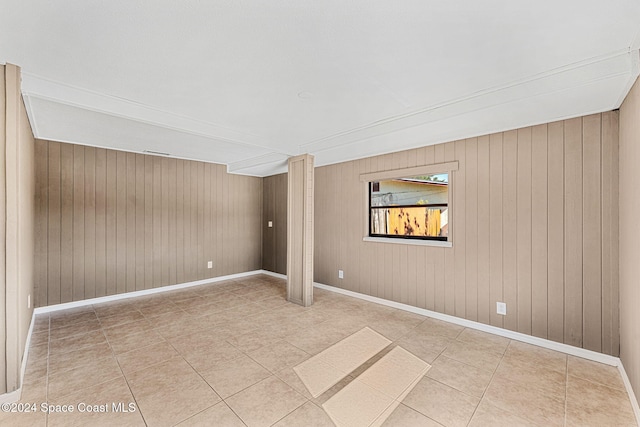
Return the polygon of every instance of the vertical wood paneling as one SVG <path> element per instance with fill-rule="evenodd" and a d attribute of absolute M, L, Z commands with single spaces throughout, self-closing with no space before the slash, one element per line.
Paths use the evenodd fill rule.
<path fill-rule="evenodd" d="M 105 149 L 98 148 L 96 151 L 96 211 L 96 231 L 95 246 L 96 268 L 95 291 L 95 297 L 106 296 L 106 278 L 107 274 L 106 269 L 106 260 L 107 256 L 106 247 L 106 205 L 107 183 L 107 153 Z"/>
<path fill-rule="evenodd" d="M 478 317 L 478 235 L 479 231 L 478 222 L 478 141 L 476 137 L 465 141 L 465 175 L 466 179 L 465 184 L 465 231 L 465 295 L 466 299 L 465 306 L 465 315 L 467 319 L 477 321 Z"/>
<path fill-rule="evenodd" d="M 576 346 L 582 346 L 583 340 L 582 330 L 583 326 L 583 309 L 582 305 L 583 297 L 583 277 L 582 273 L 583 253 L 582 234 L 583 228 L 582 147 L 582 117 L 565 121 L 564 131 L 565 151 L 565 164 L 564 173 L 565 191 L 564 195 L 565 217 L 564 229 L 565 251 L 564 277 L 565 295 L 565 321 L 564 342 Z"/>
<path fill-rule="evenodd" d="M 477 245 L 477 289 L 478 321 L 487 324 L 491 324 L 491 312 L 495 303 L 491 304 L 490 277 L 490 243 L 491 239 L 490 230 L 491 223 L 490 202 L 490 140 L 489 136 L 478 137 L 477 174 Z"/>
<path fill-rule="evenodd" d="M 531 158 L 531 127 L 518 130 L 517 199 L 517 303 L 518 323 L 517 330 L 522 333 L 531 334 L 531 259 L 532 255 L 531 246 L 531 228 L 532 214 L 531 195 L 532 181 Z"/>
<path fill-rule="evenodd" d="M 47 279 L 46 281 L 47 289 L 46 293 L 47 297 L 47 301 L 39 301 L 40 305 L 53 304 L 57 304 L 61 302 L 61 280 L 62 276 L 61 263 L 61 196 L 62 192 L 61 185 L 61 143 L 49 142 L 48 159 L 48 188 L 49 192 L 48 197 L 48 227 L 47 246 L 48 250 L 47 265 Z"/>
<path fill-rule="evenodd" d="M 445 250 L 445 271 L 444 294 L 444 305 L 443 310 L 446 314 L 455 315 L 456 277 L 456 250 L 460 242 L 464 239 L 464 235 L 462 231 L 457 229 L 458 224 L 452 223 L 449 229 L 450 235 L 453 241 L 453 247 Z M 454 213 L 457 209 L 458 182 L 464 182 L 457 171 L 452 173 L 451 182 L 451 190 L 454 196 L 450 198 L 453 206 L 451 208 Z M 444 145 L 444 156 L 443 161 L 452 161 L 456 159 L 456 146 L 455 142 L 449 142 Z M 436 149 L 436 162 L 439 162 L 439 151 Z M 437 304 L 436 309 L 438 310 Z"/>
<path fill-rule="evenodd" d="M 117 293 L 116 283 L 118 270 L 117 269 L 117 187 L 116 180 L 117 172 L 116 168 L 117 164 L 117 151 L 106 150 L 106 226 L 105 230 L 106 236 L 106 295 L 112 295 Z"/>
<path fill-rule="evenodd" d="M 38 140 L 36 144 L 37 151 L 36 226 L 37 231 L 35 273 L 37 304 L 42 306 L 168 285 L 260 268 L 260 209 L 255 210 L 256 203 L 261 204 L 262 183 L 260 178 L 238 176 L 227 190 L 241 194 L 235 200 L 235 207 L 228 212 L 236 218 L 232 224 L 219 216 L 225 194 L 217 191 L 219 183 L 227 176 L 224 166 Z M 224 250 L 212 251 L 216 244 L 212 240 L 226 228 L 235 247 L 235 255 L 225 255 Z M 213 260 L 214 270 L 208 270 L 205 263 Z M 230 267 L 223 273 L 223 256 Z M 190 270 L 184 275 L 185 259 Z M 244 258 L 233 261 L 233 256 Z M 220 212 L 211 207 L 220 206 Z"/>
<path fill-rule="evenodd" d="M 126 257 L 127 261 L 126 266 L 126 291 L 131 292 L 136 290 L 135 284 L 136 284 L 136 217 L 136 154 L 132 153 L 127 153 L 126 160 L 126 231 Z"/>
<path fill-rule="evenodd" d="M 116 157 L 116 210 L 117 208 L 116 216 L 116 293 L 122 293 L 126 292 L 127 255 L 127 153 L 121 152 L 117 152 Z"/>
<path fill-rule="evenodd" d="M 84 244 L 85 251 L 84 258 L 84 292 L 85 298 L 94 298 L 96 294 L 95 284 L 96 280 L 96 223 L 95 219 L 96 215 L 96 195 L 95 191 L 96 169 L 96 149 L 93 147 L 85 147 L 84 158 L 84 189 L 85 193 L 84 197 L 85 203 Z"/>
<path fill-rule="evenodd" d="M 547 302 L 548 324 L 548 338 L 560 342 L 564 342 L 564 220 L 564 121 L 548 124 L 548 208 L 547 215 L 548 229 L 547 233 L 548 239 L 548 251 L 547 255 L 548 265 L 548 298 Z"/>
<path fill-rule="evenodd" d="M 582 185 L 583 217 L 583 261 L 582 265 L 583 283 L 583 347 L 597 352 L 602 350 L 602 246 L 601 223 L 601 137 L 601 113 L 583 117 L 583 137 L 582 141 L 583 161 L 583 179 Z"/>
<path fill-rule="evenodd" d="M 73 243 L 74 219 L 73 215 L 74 207 L 74 191 L 73 184 L 74 178 L 73 174 L 74 170 L 74 151 L 73 146 L 65 144 L 61 144 L 60 171 L 61 193 L 60 230 L 60 252 L 61 256 L 60 263 L 60 303 L 69 302 L 73 300 Z"/>
<path fill-rule="evenodd" d="M 532 297 L 531 304 L 531 319 L 532 335 L 547 338 L 547 250 L 548 211 L 547 196 L 548 189 L 547 150 L 547 125 L 541 125 L 532 128 L 532 163 L 531 212 L 532 230 L 531 235 L 532 239 L 531 282 L 531 293 Z"/>
<path fill-rule="evenodd" d="M 138 153 L 135 157 L 135 255 L 136 259 L 135 270 L 135 280 L 136 290 L 140 290 L 144 289 L 145 277 L 145 262 L 146 258 L 145 249 L 145 156 Z"/>
<path fill-rule="evenodd" d="M 455 157 L 459 163 L 459 170 L 455 172 L 456 176 L 454 195 L 453 224 L 454 232 L 458 237 L 454 246 L 455 259 L 454 260 L 455 277 L 454 294 L 454 314 L 458 317 L 465 318 L 466 314 L 466 242 L 467 231 L 466 220 L 466 169 L 467 165 L 466 160 L 466 142 L 463 140 L 455 142 Z"/>
<path fill-rule="evenodd" d="M 503 326 L 510 330 L 517 330 L 517 302 L 518 298 L 517 291 L 517 238 L 518 234 L 517 223 L 517 174 L 518 158 L 517 131 L 504 132 L 503 139 L 503 262 L 503 301 L 507 306 L 507 314 L 503 320 Z"/>
<path fill-rule="evenodd" d="M 503 134 L 494 134 L 489 137 L 490 141 L 489 154 L 490 158 L 489 189 L 489 201 L 490 209 L 489 231 L 490 235 L 489 239 L 489 278 L 490 282 L 489 286 L 490 302 L 490 324 L 494 326 L 503 327 L 503 316 L 496 313 L 496 302 L 503 301 L 503 188 Z"/>
<path fill-rule="evenodd" d="M 48 251 L 48 199 L 49 195 L 48 184 L 48 151 L 49 147 L 47 143 L 43 141 L 37 140 L 34 147 L 35 151 L 36 184 L 35 191 L 35 218 L 34 231 L 36 238 L 34 252 L 35 259 L 40 261 L 34 265 L 35 269 L 34 274 L 34 284 L 47 283 L 48 265 L 47 253 Z M 38 286 L 34 296 L 34 302 L 35 306 L 42 305 L 47 299 L 47 292 L 48 290 L 46 286 Z"/>

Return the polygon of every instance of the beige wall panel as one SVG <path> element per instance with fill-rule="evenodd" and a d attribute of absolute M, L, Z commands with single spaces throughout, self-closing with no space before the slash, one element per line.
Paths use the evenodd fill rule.
<path fill-rule="evenodd" d="M 85 299 L 85 241 L 84 237 L 85 225 L 85 202 L 84 198 L 85 194 L 84 187 L 85 182 L 84 177 L 84 166 L 85 162 L 84 155 L 85 147 L 81 146 L 73 146 L 73 211 L 72 215 L 73 231 L 73 262 L 72 266 L 73 274 L 72 300 L 80 300 Z"/>
<path fill-rule="evenodd" d="M 564 254 L 564 126 L 564 122 L 556 122 L 548 125 L 548 209 L 547 216 L 548 230 L 547 234 L 548 238 L 548 301 L 547 305 L 548 321 L 548 338 L 555 341 L 564 342 Z"/>
<path fill-rule="evenodd" d="M 106 296 L 106 193 L 107 183 L 106 179 L 107 163 L 106 149 L 97 148 L 96 151 L 96 174 L 95 178 L 96 204 L 96 217 L 95 252 L 96 266 L 95 287 L 95 297 Z M 46 300 L 43 300 L 39 305 L 46 305 Z M 41 286 L 43 289 L 47 286 Z"/>
<path fill-rule="evenodd" d="M 490 324 L 494 326 L 503 327 L 503 316 L 496 313 L 496 302 L 503 301 L 503 188 L 503 134 L 494 134 L 489 137 L 490 141 L 489 154 L 490 158 L 489 185 L 489 202 L 490 208 L 489 231 L 490 235 L 489 240 L 489 270 L 490 317 Z"/>
<path fill-rule="evenodd" d="M 127 259 L 126 270 L 126 292 L 136 291 L 135 285 L 137 277 L 136 272 L 136 216 L 136 153 L 127 153 L 126 164 L 126 220 L 126 228 L 127 232 L 126 243 L 126 255 Z"/>
<path fill-rule="evenodd" d="M 620 109 L 619 124 L 619 203 L 620 209 L 619 226 L 620 230 L 619 243 L 620 357 L 635 392 L 636 398 L 640 399 L 640 309 L 640 264 L 638 260 L 640 256 L 640 221 L 640 172 L 638 168 L 640 161 L 640 84 L 637 80 Z"/>
<path fill-rule="evenodd" d="M 238 177 L 226 191 L 240 193 L 243 197 L 236 197 L 234 210 L 223 205 L 226 194 L 217 192 L 219 181 L 228 181 L 224 166 L 129 153 L 43 141 L 38 141 L 39 153 L 44 152 L 38 168 L 37 182 L 47 184 L 48 197 L 38 197 L 37 220 L 48 227 L 44 241 L 46 256 L 36 258 L 36 271 L 46 271 L 46 276 L 38 275 L 37 292 L 46 298 L 38 304 L 45 305 L 180 283 L 244 271 L 232 268 L 260 268 L 260 209 L 255 213 L 256 198 L 261 203 L 262 182 L 260 178 Z M 228 241 L 219 240 L 228 249 L 233 241 L 235 254 L 244 258 L 231 264 L 234 254 L 228 255 L 221 249 L 212 254 L 213 242 L 208 242 L 226 228 Z M 206 269 L 207 260 L 213 260 L 214 270 Z M 218 215 L 226 209 L 230 212 L 227 219 Z M 235 223 L 227 222 L 235 215 Z M 221 231 L 212 236 L 213 229 Z"/>
<path fill-rule="evenodd" d="M 466 148 L 465 159 L 466 164 L 465 171 L 465 216 L 465 280 L 466 284 L 465 293 L 466 300 L 465 305 L 465 317 L 470 320 L 478 321 L 478 237 L 479 233 L 478 212 L 478 138 L 472 138 L 465 141 Z"/>
<path fill-rule="evenodd" d="M 34 278 L 34 283 L 46 283 L 48 270 L 48 261 L 47 257 L 48 245 L 48 198 L 49 194 L 48 185 L 48 150 L 49 146 L 43 141 L 36 141 L 35 148 L 36 183 L 35 192 L 35 218 L 37 219 L 35 223 L 35 235 L 39 237 L 35 240 L 35 259 L 43 260 L 35 265 Z M 35 306 L 39 305 L 41 301 L 47 301 L 47 287 L 39 287 L 34 297 L 34 302 Z"/>
<path fill-rule="evenodd" d="M 96 224 L 95 220 L 96 212 L 96 195 L 95 190 L 96 168 L 95 158 L 96 150 L 94 147 L 85 147 L 84 160 L 84 189 L 85 193 L 84 197 L 85 205 L 84 237 L 85 241 L 84 245 L 85 249 L 84 260 L 84 290 L 85 298 L 93 298 L 97 295 L 95 287 L 96 281 Z"/>
<path fill-rule="evenodd" d="M 532 210 L 531 196 L 532 182 L 531 157 L 531 145 L 532 131 L 529 127 L 518 130 L 517 198 L 517 280 L 517 294 L 518 332 L 531 334 L 531 320 L 532 316 L 531 309 L 531 259 L 532 255 L 531 246 L 531 232 Z"/>
<path fill-rule="evenodd" d="M 455 315 L 456 289 L 456 249 L 458 246 L 457 235 L 461 242 L 464 238 L 464 234 L 456 229 L 456 226 L 452 224 L 452 226 L 449 230 L 450 235 L 454 243 L 453 247 L 445 249 L 445 272 L 444 295 L 444 313 L 452 315 Z M 444 145 L 444 162 L 453 161 L 456 157 L 456 146 L 455 142 L 449 142 Z M 451 178 L 453 197 L 451 197 L 452 205 L 452 210 L 456 211 L 456 188 L 459 181 L 465 182 L 458 178 L 457 171 L 453 173 Z M 436 146 L 436 162 L 439 163 L 439 151 Z"/>
<path fill-rule="evenodd" d="M 5 65 L 0 65 L 0 242 L 6 241 L 6 172 L 6 82 Z M 6 305 L 6 245 L 0 243 L 0 306 L 4 309 Z M 2 366 L 6 366 L 6 337 L 7 333 L 6 322 L 6 316 L 0 316 L 0 362 Z M 0 393 L 7 392 L 6 369 L 0 369 Z"/>
<path fill-rule="evenodd" d="M 478 286 L 477 293 L 478 314 L 477 321 L 487 324 L 491 324 L 491 313 L 495 304 L 491 302 L 490 277 L 490 243 L 491 239 L 490 230 L 491 221 L 490 200 L 490 140 L 489 136 L 478 137 L 477 198 L 477 282 Z"/>
<path fill-rule="evenodd" d="M 123 152 L 117 152 L 116 157 L 116 210 L 117 208 L 116 217 L 116 292 L 120 294 L 127 291 L 126 284 L 127 262 L 127 153 Z"/>
<path fill-rule="evenodd" d="M 61 239 L 60 244 L 60 303 L 69 302 L 73 300 L 73 214 L 74 209 L 73 188 L 73 181 L 74 151 L 73 146 L 66 144 L 61 144 L 60 172 L 61 190 L 61 201 L 60 224 Z"/>
<path fill-rule="evenodd" d="M 548 178 L 547 160 L 548 156 L 547 124 L 532 127 L 532 147 L 531 214 L 531 250 L 532 254 L 531 267 L 531 333 L 535 336 L 547 338 L 547 310 L 548 302 L 547 297 L 548 293 L 547 266 L 548 237 L 547 233 L 548 227 L 548 198 L 547 194 Z"/>
<path fill-rule="evenodd" d="M 518 150 L 517 131 L 504 132 L 503 139 L 503 300 L 506 304 L 507 314 L 504 318 L 503 324 L 504 328 L 514 331 L 518 329 L 517 319 L 518 321 L 517 268 L 517 248 L 518 244 L 517 213 L 517 180 Z"/>
<path fill-rule="evenodd" d="M 564 230 L 565 244 L 565 328 L 564 339 L 566 343 L 581 347 L 583 342 L 583 308 L 582 304 L 583 298 L 583 246 L 582 242 L 583 222 L 583 196 L 582 179 L 583 175 L 582 162 L 582 117 L 565 121 L 564 131 L 565 137 L 565 166 L 564 173 L 565 191 L 564 195 L 565 215 L 565 226 Z"/>
<path fill-rule="evenodd" d="M 47 299 L 38 302 L 39 306 L 47 304 L 47 301 L 51 301 L 51 304 L 56 304 L 61 302 L 61 198 L 61 145 L 58 143 L 47 143 L 49 148 L 47 153 L 48 173 L 47 179 L 48 185 L 48 200 L 46 200 L 48 213 L 48 225 L 47 248 L 48 252 L 47 261 L 47 275 L 46 279 L 43 283 L 49 286 L 45 286 Z M 43 213 L 44 209 L 39 211 Z M 41 284 L 39 281 L 37 285 Z"/>
<path fill-rule="evenodd" d="M 583 117 L 583 171 L 589 171 L 583 174 L 582 186 L 583 190 L 583 246 L 582 250 L 584 259 L 582 264 L 583 284 L 583 347 L 597 352 L 602 350 L 602 246 L 601 223 L 601 136 L 601 113 Z"/>
<path fill-rule="evenodd" d="M 453 203 L 454 205 L 452 226 L 454 229 L 454 238 L 455 244 L 453 249 L 455 254 L 454 263 L 455 284 L 454 307 L 455 305 L 454 315 L 462 318 L 466 318 L 466 240 L 467 234 L 466 213 L 467 209 L 466 202 L 466 172 L 467 168 L 466 155 L 466 144 L 465 140 L 455 141 L 455 157 L 459 162 L 459 170 L 454 172 L 455 188 L 453 191 Z"/>

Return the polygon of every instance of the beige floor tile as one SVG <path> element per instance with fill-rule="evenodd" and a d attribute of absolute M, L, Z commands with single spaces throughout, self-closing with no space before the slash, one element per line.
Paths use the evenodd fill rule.
<path fill-rule="evenodd" d="M 62 326 L 56 329 L 52 329 L 50 332 L 50 340 L 58 340 L 63 338 L 67 338 L 71 336 L 83 334 L 93 331 L 100 330 L 101 326 L 94 314 L 94 319 L 92 320 L 76 323 L 66 326 Z"/>
<path fill-rule="evenodd" d="M 281 340 L 280 334 L 274 336 L 274 334 L 265 332 L 264 330 L 256 329 L 256 330 L 231 337 L 227 341 L 235 347 L 244 352 L 249 353 L 268 345 L 273 344 Z"/>
<path fill-rule="evenodd" d="M 570 377 L 568 381 L 567 394 L 566 421 L 568 425 L 593 426 L 637 426 L 633 411 L 627 393 L 622 390 L 608 387 L 575 377 Z"/>
<path fill-rule="evenodd" d="M 482 331 L 467 328 L 458 335 L 457 340 L 476 344 L 487 348 L 495 352 L 504 353 L 509 345 L 510 341 L 508 338 L 502 337 Z"/>
<path fill-rule="evenodd" d="M 481 369 L 493 371 L 496 369 L 502 359 L 503 355 L 501 353 L 490 350 L 483 346 L 474 343 L 470 343 L 459 341 L 452 341 L 443 352 L 442 355 Z"/>
<path fill-rule="evenodd" d="M 509 345 L 505 354 L 505 358 L 514 358 L 526 363 L 536 365 L 541 365 L 547 368 L 555 370 L 563 374 L 566 374 L 567 362 L 567 355 L 563 353 L 558 352 L 518 341 L 512 340 Z"/>
<path fill-rule="evenodd" d="M 488 426 L 497 427 L 535 427 L 536 425 L 519 417 L 501 409 L 483 400 L 479 405 L 468 427 L 484 427 Z"/>
<path fill-rule="evenodd" d="M 190 417 L 219 402 L 220 398 L 202 378 L 183 360 L 179 358 L 174 358 L 142 370 L 127 374 L 128 383 L 139 406 L 141 413 L 148 425 L 153 426 L 165 426 L 174 425 Z"/>
<path fill-rule="evenodd" d="M 62 327 L 66 327 L 74 324 L 97 319 L 96 314 L 92 307 L 79 307 L 50 313 L 50 328 L 53 330 Z"/>
<path fill-rule="evenodd" d="M 270 376 L 270 372 L 247 356 L 241 355 L 240 357 L 219 363 L 215 369 L 207 371 L 201 372 L 202 377 L 211 385 L 216 392 L 224 399 L 245 389 L 253 385 Z"/>
<path fill-rule="evenodd" d="M 196 352 L 216 345 L 233 336 L 233 332 L 223 327 L 217 328 L 214 327 L 191 333 L 187 335 L 186 334 L 170 338 L 167 340 L 174 346 L 176 350 L 182 354 L 186 354 Z"/>
<path fill-rule="evenodd" d="M 278 378 L 272 376 L 226 399 L 226 402 L 233 411 L 240 417 L 247 426 L 252 427 L 269 426 L 283 418 L 303 404 L 307 401 L 305 398 Z"/>
<path fill-rule="evenodd" d="M 423 322 L 416 326 L 415 330 L 426 334 L 442 336 L 446 337 L 450 339 L 455 339 L 465 328 L 461 326 L 430 318 L 426 318 Z"/>
<path fill-rule="evenodd" d="M 118 327 L 119 326 L 113 327 L 103 328 L 105 334 L 108 340 L 112 340 L 121 338 L 126 336 L 138 334 L 149 331 L 153 329 L 153 324 L 145 319 L 136 321 L 126 324 L 126 326 Z"/>
<path fill-rule="evenodd" d="M 295 410 L 275 424 L 274 427 L 298 427 L 302 426 L 309 427 L 334 427 L 334 424 L 324 410 L 317 406 L 311 402 L 307 402 Z"/>
<path fill-rule="evenodd" d="M 241 357 L 244 353 L 225 341 L 221 341 L 212 346 L 184 354 L 183 356 L 192 367 L 199 372 L 204 372 L 216 369 L 221 363 Z"/>
<path fill-rule="evenodd" d="M 135 305 L 136 304 L 126 300 L 121 301 L 117 301 L 109 302 L 93 305 L 93 308 L 98 318 L 110 316 L 116 314 L 122 314 L 130 312 L 137 312 L 138 310 Z"/>
<path fill-rule="evenodd" d="M 546 390 L 526 384 L 522 384 L 510 381 L 504 378 L 494 377 L 484 397 L 488 402 L 504 410 L 513 414 L 517 414 L 522 417 L 533 423 L 549 426 L 562 426 L 564 422 L 565 408 L 565 394 L 553 395 Z"/>
<path fill-rule="evenodd" d="M 615 367 L 573 356 L 568 356 L 568 372 L 570 376 L 575 376 L 610 387 L 625 390 L 625 387 L 618 369 Z"/>
<path fill-rule="evenodd" d="M 388 408 L 398 403 L 394 399 L 370 386 L 360 381 L 354 380 L 322 405 L 324 409 L 334 423 L 339 427 L 367 427 L 374 423 Z"/>
<path fill-rule="evenodd" d="M 293 368 L 293 370 L 302 384 L 304 385 L 304 389 L 313 397 L 317 397 L 332 387 L 348 375 L 348 372 L 341 371 L 317 358 L 311 363 L 303 363 Z"/>
<path fill-rule="evenodd" d="M 106 342 L 105 342 L 89 347 L 85 347 L 72 352 L 52 354 L 49 358 L 49 372 L 53 375 L 63 371 L 74 369 L 93 364 L 97 359 L 113 355 L 111 348 Z"/>
<path fill-rule="evenodd" d="M 434 380 L 426 377 L 421 380 L 407 396 L 402 403 L 409 407 L 446 426 L 466 426 L 473 414 L 478 404 L 480 399 L 470 396 Z"/>
<path fill-rule="evenodd" d="M 153 330 L 148 330 L 148 331 L 135 334 L 122 335 L 116 338 L 109 338 L 109 344 L 115 354 L 125 353 L 131 351 L 150 345 L 159 343 L 165 341 L 163 337 Z"/>
<path fill-rule="evenodd" d="M 116 326 L 123 325 L 144 319 L 144 316 L 138 311 L 131 311 L 123 313 L 118 313 L 110 316 L 100 317 L 100 322 L 103 328 L 106 328 Z"/>
<path fill-rule="evenodd" d="M 401 403 L 393 412 L 382 425 L 385 427 L 441 427 L 442 425 L 420 413 L 402 404 Z"/>
<path fill-rule="evenodd" d="M 535 365 L 531 363 L 525 362 L 521 359 L 512 357 L 504 357 L 495 373 L 495 377 L 500 378 L 525 385 L 531 385 L 545 390 L 554 395 L 560 395 L 566 392 L 566 374 L 549 368 L 545 365 Z"/>
<path fill-rule="evenodd" d="M 23 402 L 39 402 L 37 403 L 45 402 L 47 398 L 48 380 L 46 376 L 41 377 L 33 378 L 25 378 L 25 381 L 22 387 L 20 401 Z"/>
<path fill-rule="evenodd" d="M 45 427 L 47 424 L 47 414 L 41 411 L 39 406 L 42 401 L 38 401 L 36 405 L 36 412 L 7 412 L 0 411 L 0 425 L 14 427 Z M 14 409 L 17 411 L 17 407 Z"/>
<path fill-rule="evenodd" d="M 49 356 L 49 344 L 44 344 L 38 345 L 31 343 L 29 350 L 28 359 L 28 363 L 46 363 Z"/>
<path fill-rule="evenodd" d="M 117 360 L 124 374 L 131 373 L 165 361 L 177 356 L 178 356 L 178 352 L 168 343 L 163 341 L 158 343 L 147 346 L 128 352 L 117 355 Z"/>
<path fill-rule="evenodd" d="M 80 366 L 71 370 L 63 371 L 49 376 L 48 387 L 48 399 L 56 399 L 85 388 L 111 380 L 122 376 L 122 373 L 116 361 L 115 357 L 111 356 L 95 359 L 92 364 Z"/>
<path fill-rule="evenodd" d="M 34 332 L 32 333 L 30 343 L 35 346 L 42 345 L 47 345 L 49 342 L 50 334 L 48 330 L 44 330 L 39 332 Z"/>
<path fill-rule="evenodd" d="M 427 373 L 427 376 L 464 393 L 481 398 L 490 382 L 493 375 L 492 371 L 485 370 L 456 361 L 445 356 L 441 356 L 433 362 L 432 367 Z"/>
<path fill-rule="evenodd" d="M 41 332 L 49 331 L 50 325 L 50 317 L 48 313 L 46 313 L 42 314 L 36 315 L 34 319 L 33 330 L 34 333 Z"/>
<path fill-rule="evenodd" d="M 220 402 L 209 408 L 197 414 L 178 424 L 179 427 L 209 427 L 213 426 L 228 427 L 245 427 L 245 425 L 224 402 Z"/>
<path fill-rule="evenodd" d="M 73 405 L 76 410 L 72 413 L 50 413 L 48 417 L 48 426 L 54 427 L 59 426 L 67 427 L 84 426 L 146 426 L 137 407 L 127 384 L 123 377 L 81 390 L 58 399 L 49 400 L 50 405 Z M 123 407 L 127 412 L 122 411 Z"/>
<path fill-rule="evenodd" d="M 341 340 L 345 338 L 348 334 L 336 328 L 332 328 L 319 323 L 319 325 L 304 329 L 288 335 L 284 339 L 288 342 L 310 354 L 314 355 L 322 351 Z"/>
<path fill-rule="evenodd" d="M 270 371 L 273 372 L 289 367 L 295 366 L 308 359 L 311 355 L 285 341 L 279 341 L 261 348 L 252 352 L 248 353 L 250 357 Z"/>

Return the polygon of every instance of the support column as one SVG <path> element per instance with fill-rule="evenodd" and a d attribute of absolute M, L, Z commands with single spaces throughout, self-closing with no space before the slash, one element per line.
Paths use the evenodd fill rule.
<path fill-rule="evenodd" d="M 314 229 L 314 159 L 312 155 L 306 154 L 289 158 L 288 163 L 287 240 L 287 300 L 303 306 L 310 306 L 313 302 L 313 251 Z"/>

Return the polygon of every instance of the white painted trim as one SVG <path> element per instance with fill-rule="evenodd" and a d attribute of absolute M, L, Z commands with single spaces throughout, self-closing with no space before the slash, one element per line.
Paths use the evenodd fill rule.
<path fill-rule="evenodd" d="M 71 302 L 36 308 L 33 313 L 38 314 L 58 311 L 67 309 L 120 300 L 155 294 L 197 286 L 219 282 L 239 278 L 261 274 L 263 270 L 252 271 L 234 274 L 173 285 L 119 294 Z"/>
<path fill-rule="evenodd" d="M 640 426 L 640 406 L 633 389 L 630 381 L 622 363 L 618 364 L 618 369 L 623 380 L 627 393 L 628 393 L 638 426 Z"/>
<path fill-rule="evenodd" d="M 16 390 L 12 392 L 8 393 L 0 394 L 0 404 L 9 403 L 13 403 L 19 401 L 21 394 L 21 387 Z"/>
<path fill-rule="evenodd" d="M 19 380 L 20 387 L 13 391 L 8 393 L 0 394 L 0 404 L 17 402 L 21 396 L 22 387 L 27 364 L 30 345 L 33 330 L 35 315 L 35 309 L 31 320 L 25 344 L 25 350 L 21 361 L 20 382 Z"/>
<path fill-rule="evenodd" d="M 440 320 L 466 327 L 482 331 L 553 350 L 616 367 L 621 363 L 619 358 L 565 344 L 559 343 L 545 339 L 532 336 L 461 318 L 424 309 L 384 299 L 314 282 L 315 287 L 375 303 Z"/>
<path fill-rule="evenodd" d="M 260 273 L 263 274 L 274 277 L 279 278 L 285 280 L 287 280 L 287 276 L 283 274 L 278 273 L 269 271 L 267 270 L 260 270 Z M 315 286 L 315 281 L 314 284 Z"/>
<path fill-rule="evenodd" d="M 369 242 L 386 243 L 395 244 L 410 245 L 423 246 L 442 247 L 449 248 L 453 246 L 452 242 L 448 241 L 430 240 L 406 239 L 400 238 L 394 238 L 372 237 L 367 236 L 362 238 L 364 242 Z"/>

